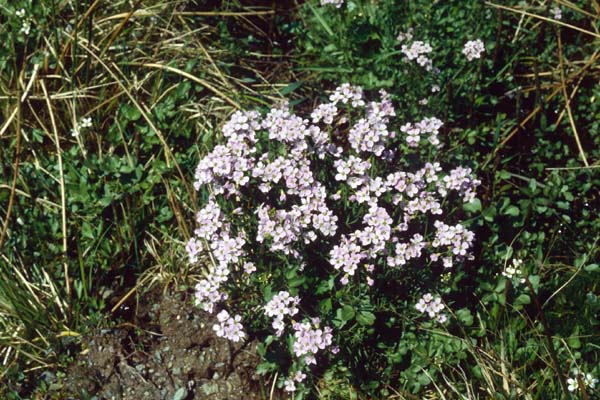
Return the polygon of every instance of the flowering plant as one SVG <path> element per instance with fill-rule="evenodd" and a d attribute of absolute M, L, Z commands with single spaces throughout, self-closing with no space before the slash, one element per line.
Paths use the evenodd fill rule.
<path fill-rule="evenodd" d="M 404 279 L 414 273 L 428 277 L 418 285 L 434 286 L 435 278 L 469 257 L 474 235 L 447 212 L 457 203 L 473 201 L 479 181 L 473 178 L 469 168 L 458 167 L 448 170 L 434 158 L 442 144 L 439 135 L 443 122 L 433 116 L 397 125 L 394 120 L 396 113 L 388 93 L 381 91 L 379 100 L 368 101 L 360 87 L 343 84 L 329 96 L 329 101 L 316 106 L 308 119 L 295 115 L 286 103 L 276 106 L 263 116 L 257 112 L 236 112 L 222 128 L 225 144 L 217 146 L 199 162 L 195 175 L 195 188 L 203 193 L 204 205 L 197 215 L 198 227 L 187 245 L 190 262 L 195 263 L 202 248 L 209 251 L 213 261 L 196 288 L 196 302 L 207 312 L 220 311 L 215 329 L 217 335 L 236 341 L 261 333 L 265 339 L 260 351 L 268 360 L 267 351 L 279 352 L 284 364 L 272 368 L 288 367 L 281 382 L 289 392 L 299 390 L 312 366 L 324 359 L 334 359 L 339 350 L 346 354 L 353 351 L 345 346 L 345 328 L 374 326 L 381 310 L 374 304 L 384 304 L 399 294 L 382 289 L 392 281 L 401 286 Z M 427 293 L 415 307 L 439 323 L 446 322 L 441 299 Z M 229 315 L 232 309 L 247 316 Z"/>

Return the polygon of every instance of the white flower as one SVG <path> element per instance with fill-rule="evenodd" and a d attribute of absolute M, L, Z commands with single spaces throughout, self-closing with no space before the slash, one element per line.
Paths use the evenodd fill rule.
<path fill-rule="evenodd" d="M 507 266 L 503 272 L 502 271 L 502 275 L 509 279 L 514 280 L 512 279 L 518 278 L 515 283 L 525 283 L 525 278 L 519 277 L 523 274 L 520 268 L 523 263 L 523 260 L 519 259 L 514 259 L 512 260 L 512 264 L 511 266 Z"/>
<path fill-rule="evenodd" d="M 577 380 L 572 378 L 568 378 L 567 380 L 568 386 L 568 390 L 571 392 L 578 390 L 578 384 Z"/>
<path fill-rule="evenodd" d="M 294 380 L 297 382 L 301 382 L 306 378 L 306 374 L 305 374 L 301 371 L 297 371 L 294 376 Z"/>
<path fill-rule="evenodd" d="M 256 271 L 256 268 L 254 264 L 250 262 L 246 262 L 245 264 L 244 262 L 243 268 L 245 273 L 250 274 Z"/>
<path fill-rule="evenodd" d="M 87 118 L 82 118 L 82 119 L 79 125 L 81 129 L 82 128 L 88 128 L 92 126 L 92 122 L 90 117 L 85 117 Z"/>
<path fill-rule="evenodd" d="M 581 380 L 584 386 L 591 389 L 595 389 L 595 388 L 599 380 L 589 373 L 582 374 L 577 367 L 572 370 L 572 373 L 575 377 L 567 379 L 568 389 L 571 392 L 575 392 L 580 389 L 578 377 L 581 377 Z"/>
<path fill-rule="evenodd" d="M 477 39 L 472 41 L 468 41 L 464 46 L 462 52 L 466 57 L 468 61 L 472 61 L 472 60 L 481 58 L 481 54 L 485 51 L 484 43 L 479 39 Z"/>
<path fill-rule="evenodd" d="M 23 21 L 22 26 L 20 30 L 20 33 L 24 34 L 25 36 L 29 35 L 31 27 L 31 23 L 28 21 Z"/>
<path fill-rule="evenodd" d="M 593 389 L 597 386 L 596 385 L 599 381 L 598 379 L 593 377 L 591 374 L 587 373 L 584 377 L 584 381 L 585 385 Z"/>
<path fill-rule="evenodd" d="M 411 41 L 413 38 L 413 28 L 409 28 L 406 32 L 400 32 L 397 37 L 398 42 L 409 41 Z"/>
<path fill-rule="evenodd" d="M 441 312 L 445 307 L 440 297 L 434 298 L 432 294 L 428 293 L 422 296 L 422 297 L 415 306 L 415 307 L 419 312 L 428 314 L 430 318 L 434 319 L 440 323 L 443 323 L 447 321 L 447 316 Z"/>
<path fill-rule="evenodd" d="M 561 20 L 562 18 L 562 11 L 560 7 L 556 6 L 552 9 L 553 18 L 556 20 Z"/>
<path fill-rule="evenodd" d="M 332 4 L 336 6 L 336 8 L 340 8 L 343 5 L 344 1 L 345 0 L 321 0 L 320 3 L 323 7 L 323 5 Z"/>
<path fill-rule="evenodd" d="M 285 391 L 289 392 L 293 392 L 296 391 L 296 387 L 293 379 L 286 379 L 284 382 L 285 387 Z"/>

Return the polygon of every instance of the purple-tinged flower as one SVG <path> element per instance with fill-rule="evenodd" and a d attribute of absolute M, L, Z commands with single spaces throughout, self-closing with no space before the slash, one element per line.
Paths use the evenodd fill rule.
<path fill-rule="evenodd" d="M 475 59 L 481 58 L 481 54 L 485 52 L 485 48 L 484 43 L 479 39 L 466 42 L 462 51 L 468 61 L 472 61 Z"/>
<path fill-rule="evenodd" d="M 240 322 L 242 318 L 238 315 L 232 318 L 226 310 L 222 310 L 217 316 L 218 323 L 213 325 L 213 329 L 216 335 L 230 340 L 234 342 L 237 342 L 241 340 L 245 337 L 245 333 L 243 331 L 243 327 Z"/>

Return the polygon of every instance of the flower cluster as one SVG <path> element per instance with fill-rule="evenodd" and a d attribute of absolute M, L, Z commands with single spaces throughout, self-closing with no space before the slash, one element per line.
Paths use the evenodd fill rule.
<path fill-rule="evenodd" d="M 406 123 L 399 129 L 406 134 L 406 142 L 411 147 L 418 147 L 422 135 L 428 135 L 427 139 L 432 145 L 437 146 L 441 144 L 438 138 L 439 130 L 443 125 L 442 121 L 434 117 L 432 118 L 426 118 L 416 123 Z"/>
<path fill-rule="evenodd" d="M 206 311 L 212 313 L 216 304 L 227 299 L 229 295 L 221 289 L 223 284 L 228 280 L 230 273 L 230 265 L 239 264 L 245 253 L 243 246 L 247 243 L 241 234 L 234 236 L 230 236 L 230 225 L 224 221 L 224 216 L 214 198 L 211 198 L 203 209 L 197 213 L 196 219 L 199 225 L 195 232 L 195 236 L 188 241 L 186 248 L 191 263 L 197 262 L 199 253 L 203 250 L 202 242 L 206 241 L 213 257 L 215 262 L 209 265 L 206 278 L 199 281 L 195 288 L 195 294 L 196 302 Z M 212 326 L 218 336 L 224 337 L 236 342 L 245 337 L 239 314 L 232 318 L 226 310 L 222 310 L 217 316 L 219 323 Z M 252 264 L 247 262 L 243 266 L 243 270 L 252 272 Z"/>
<path fill-rule="evenodd" d="M 410 41 L 413 39 L 413 33 L 414 31 L 412 27 L 405 32 L 400 32 L 397 37 L 397 41 L 399 42 Z"/>
<path fill-rule="evenodd" d="M 262 127 L 258 122 L 259 114 L 255 112 L 236 112 L 222 130 L 228 144 L 216 146 L 211 153 L 201 160 L 195 172 L 195 187 L 198 191 L 201 186 L 210 183 L 215 195 L 223 194 L 227 196 L 239 195 L 239 187 L 246 185 L 249 181 L 249 172 L 253 165 L 254 160 L 252 156 L 256 150 L 254 146 L 256 142 L 255 132 Z"/>
<path fill-rule="evenodd" d="M 331 4 L 336 6 L 336 8 L 340 8 L 343 5 L 344 1 L 345 0 L 320 0 L 320 4 L 323 6 L 324 5 Z"/>
<path fill-rule="evenodd" d="M 522 276 L 521 267 L 523 263 L 523 260 L 514 258 L 512 261 L 512 265 L 506 267 L 502 273 L 502 275 L 509 279 L 513 280 L 517 283 L 525 283 L 525 278 L 521 277 Z"/>
<path fill-rule="evenodd" d="M 322 329 L 318 327 L 320 322 L 319 318 L 313 318 L 310 322 L 296 323 L 293 324 L 294 334 L 294 339 L 293 350 L 297 358 L 303 357 L 305 365 L 316 364 L 316 360 L 315 356 L 317 352 L 331 346 L 333 337 L 331 327 L 326 327 Z"/>
<path fill-rule="evenodd" d="M 452 258 L 456 257 L 459 261 L 470 257 L 467 251 L 471 246 L 474 240 L 474 234 L 470 231 L 460 224 L 453 226 L 448 225 L 443 222 L 438 220 L 434 224 L 436 231 L 435 237 L 432 243 L 432 247 L 447 247 L 447 250 L 443 259 L 443 265 L 447 268 L 452 267 L 453 263 Z M 435 253 L 434 260 L 440 255 Z"/>
<path fill-rule="evenodd" d="M 80 135 L 80 132 L 84 129 L 92 127 L 92 122 L 90 117 L 83 117 L 79 123 L 77 123 L 75 127 L 71 129 L 71 135 L 72 137 L 76 137 Z"/>
<path fill-rule="evenodd" d="M 422 41 L 413 41 L 410 45 L 404 44 L 401 47 L 401 51 L 409 61 L 416 60 L 417 64 L 423 67 L 428 71 L 432 71 L 432 60 L 427 56 L 433 50 L 430 44 Z"/>
<path fill-rule="evenodd" d="M 217 314 L 217 319 L 219 323 L 213 325 L 213 329 L 217 336 L 225 338 L 235 342 L 242 340 L 245 336 L 241 322 L 240 324 L 241 318 L 238 314 L 232 318 L 226 310 L 222 310 L 221 312 Z"/>
<path fill-rule="evenodd" d="M 456 190 L 463 198 L 464 202 L 470 202 L 476 197 L 475 189 L 482 183 L 478 180 L 473 178 L 471 169 L 469 168 L 458 167 L 452 170 L 451 170 L 449 174 L 443 178 L 443 182 L 438 187 L 440 194 L 444 196 L 450 190 Z"/>
<path fill-rule="evenodd" d="M 20 9 L 15 12 L 16 16 L 21 19 L 21 27 L 19 33 L 24 34 L 22 35 L 28 36 L 30 32 L 31 28 L 31 24 L 32 22 L 31 18 L 27 17 L 27 13 L 26 13 L 25 9 Z"/>
<path fill-rule="evenodd" d="M 296 296 L 292 297 L 287 291 L 281 291 L 276 295 L 264 306 L 265 314 L 270 317 L 274 317 L 272 324 L 272 326 L 276 331 L 277 336 L 281 336 L 285 328 L 284 320 L 284 316 L 288 315 L 291 317 L 297 314 L 299 311 L 297 307 L 299 304 L 300 298 Z"/>
<path fill-rule="evenodd" d="M 444 323 L 447 319 L 447 317 L 442 311 L 445 307 L 439 296 L 434 298 L 432 294 L 428 293 L 422 296 L 422 297 L 415 306 L 415 307 L 419 312 L 428 314 L 430 318 L 434 319 L 440 323 Z"/>
<path fill-rule="evenodd" d="M 457 201 L 471 202 L 479 184 L 469 168 L 457 167 L 446 173 L 441 163 L 431 161 L 424 164 L 398 162 L 399 155 L 409 153 L 420 146 L 432 146 L 434 154 L 442 145 L 439 134 L 443 122 L 432 116 L 412 122 L 397 123 L 395 110 L 389 95 L 381 90 L 379 100 L 368 100 L 360 87 L 344 84 L 331 93 L 329 101 L 316 106 L 307 119 L 295 114 L 286 103 L 279 104 L 263 116 L 256 112 L 235 112 L 223 128 L 224 144 L 218 145 L 200 161 L 196 170 L 194 186 L 198 190 L 207 187 L 207 200 L 196 216 L 198 226 L 186 247 L 191 263 L 197 262 L 202 251 L 209 251 L 212 262 L 196 286 L 196 301 L 205 310 L 212 313 L 232 294 L 228 289 L 235 286 L 238 291 L 240 282 L 274 278 L 271 287 L 294 288 L 277 292 L 262 308 L 277 337 L 286 337 L 289 342 L 293 360 L 290 375 L 285 381 L 286 390 L 293 391 L 304 378 L 303 371 L 316 361 L 316 353 L 331 346 L 334 331 L 309 314 L 312 301 L 303 302 L 303 289 L 286 283 L 287 275 L 276 269 L 308 274 L 303 265 L 323 268 L 342 285 L 363 284 L 371 287 L 386 269 L 404 267 L 412 260 L 420 259 L 427 264 L 441 263 L 447 268 L 467 258 L 475 235 L 462 225 L 449 222 L 441 204 Z M 244 338 L 240 319 L 223 310 L 215 329 L 221 337 Z M 416 309 L 430 313 L 439 321 L 445 320 L 441 299 L 423 298 Z M 412 42 L 414 54 L 427 54 L 428 45 Z M 320 263 L 308 258 L 309 247 L 314 257 L 323 257 Z M 300 313 L 300 304 L 306 305 L 306 312 Z"/>
<path fill-rule="evenodd" d="M 331 94 L 329 98 L 331 102 L 335 107 L 339 101 L 343 104 L 349 104 L 353 107 L 362 107 L 365 105 L 365 101 L 363 99 L 363 88 L 355 86 L 345 83 L 340 86 Z"/>
<path fill-rule="evenodd" d="M 595 389 L 596 385 L 598 384 L 599 380 L 589 373 L 585 373 L 580 372 L 576 367 L 572 371 L 574 377 L 567 378 L 568 390 L 571 392 L 575 392 L 581 390 L 578 377 L 580 378 L 583 385 L 587 388 Z"/>
<path fill-rule="evenodd" d="M 300 371 L 297 371 L 294 375 L 294 376 L 289 378 L 284 381 L 284 385 L 285 391 L 290 392 L 295 392 L 296 390 L 296 383 L 300 383 L 303 382 L 307 375 Z"/>
<path fill-rule="evenodd" d="M 475 59 L 481 58 L 481 54 L 485 52 L 484 43 L 479 39 L 466 42 L 462 51 L 462 52 L 466 57 L 468 61 L 472 61 Z"/>

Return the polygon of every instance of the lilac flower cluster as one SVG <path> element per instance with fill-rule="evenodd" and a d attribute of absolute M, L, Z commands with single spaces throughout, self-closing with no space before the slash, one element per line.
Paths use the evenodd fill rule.
<path fill-rule="evenodd" d="M 186 245 L 186 253 L 187 251 L 189 257 L 190 263 L 194 264 L 198 261 L 198 257 L 200 253 L 201 253 L 203 249 L 202 243 L 197 237 L 193 237 L 191 238 L 190 238 Z"/>
<path fill-rule="evenodd" d="M 428 314 L 430 318 L 434 319 L 440 323 L 444 323 L 447 319 L 447 317 L 442 311 L 445 307 L 439 296 L 434 298 L 432 294 L 428 293 L 422 296 L 422 297 L 415 306 L 415 307 L 419 312 Z"/>
<path fill-rule="evenodd" d="M 239 188 L 248 184 L 254 161 L 253 155 L 256 151 L 255 145 L 256 139 L 255 132 L 262 127 L 258 121 L 260 115 L 256 112 L 236 112 L 223 128 L 223 135 L 228 139 L 226 145 L 218 145 L 205 157 L 201 160 L 196 170 L 194 187 L 198 191 L 203 185 L 211 184 L 214 195 L 224 194 L 228 197 L 232 195 L 240 195 Z"/>
<path fill-rule="evenodd" d="M 414 30 L 411 26 L 406 32 L 400 32 L 397 37 L 397 41 L 399 42 L 410 41 L 413 39 L 413 34 Z"/>
<path fill-rule="evenodd" d="M 22 25 L 19 31 L 19 33 L 23 34 L 24 36 L 28 36 L 30 32 L 32 24 L 33 19 L 29 16 L 28 15 L 24 8 L 17 10 L 15 13 L 16 16 L 21 19 Z"/>
<path fill-rule="evenodd" d="M 358 266 L 367 256 L 366 254 L 356 242 L 350 238 L 344 236 L 341 240 L 340 244 L 334 246 L 330 253 L 330 264 L 336 269 L 342 269 L 346 274 L 344 282 L 348 281 L 347 275 L 353 276 Z"/>
<path fill-rule="evenodd" d="M 329 326 L 322 329 L 318 327 L 320 322 L 320 318 L 313 318 L 310 322 L 296 323 L 293 324 L 294 334 L 294 339 L 293 350 L 297 358 L 303 357 L 305 365 L 316 364 L 316 360 L 315 356 L 319 350 L 323 350 L 331 345 L 333 339 L 332 330 Z"/>
<path fill-rule="evenodd" d="M 436 231 L 435 237 L 431 245 L 434 247 L 447 247 L 446 255 L 443 259 L 443 265 L 447 268 L 452 267 L 453 263 L 452 257 L 455 256 L 460 260 L 471 257 L 467 252 L 474 240 L 474 233 L 468 230 L 460 224 L 453 226 L 448 225 L 443 222 L 438 220 L 434 224 Z M 436 261 L 439 254 L 435 253 L 434 252 L 432 261 Z"/>
<path fill-rule="evenodd" d="M 481 54 L 485 52 L 485 48 L 484 43 L 479 39 L 466 42 L 462 51 L 468 61 L 472 61 L 475 59 L 481 58 Z"/>
<path fill-rule="evenodd" d="M 381 91 L 382 102 L 370 102 L 367 107 L 367 114 L 365 118 L 361 118 L 354 124 L 350 130 L 348 138 L 351 146 L 357 153 L 364 152 L 369 152 L 373 153 L 377 156 L 381 156 L 388 139 L 394 137 L 396 133 L 388 131 L 387 127 L 388 123 L 388 117 L 395 116 L 395 111 L 391 103 L 389 96 L 385 91 Z"/>
<path fill-rule="evenodd" d="M 458 167 L 450 171 L 450 173 L 444 177 L 442 182 L 438 186 L 438 192 L 444 197 L 450 189 L 456 191 L 463 197 L 464 202 L 471 202 L 476 196 L 475 190 L 482 183 L 478 180 L 473 178 L 471 169 L 469 168 Z"/>
<path fill-rule="evenodd" d="M 296 383 L 300 383 L 303 382 L 307 375 L 300 371 L 297 371 L 294 375 L 294 376 L 289 378 L 284 381 L 284 385 L 285 391 L 290 392 L 295 392 L 297 388 L 296 387 Z"/>
<path fill-rule="evenodd" d="M 410 61 L 416 60 L 417 64 L 423 67 L 428 71 L 431 71 L 433 67 L 432 61 L 427 55 L 432 52 L 432 48 L 430 44 L 422 41 L 414 41 L 409 45 L 403 44 L 401 48 L 401 52 L 405 55 L 406 59 Z"/>
<path fill-rule="evenodd" d="M 235 342 L 242 340 L 245 336 L 241 322 L 240 324 L 241 318 L 238 314 L 232 318 L 226 310 L 222 310 L 217 316 L 218 324 L 213 324 L 213 329 L 217 336 L 225 338 Z"/>
<path fill-rule="evenodd" d="M 197 262 L 198 256 L 202 249 L 202 241 L 209 243 L 210 252 L 215 262 L 209 265 L 206 277 L 198 282 L 195 288 L 195 294 L 196 302 L 206 311 L 212 313 L 216 304 L 227 299 L 229 294 L 222 290 L 222 285 L 227 281 L 230 274 L 229 266 L 238 264 L 245 255 L 243 248 L 246 242 L 241 234 L 234 237 L 229 235 L 230 227 L 224 220 L 224 216 L 214 198 L 211 198 L 203 209 L 197 213 L 197 221 L 199 225 L 195 232 L 195 236 L 188 241 L 186 248 L 191 263 Z M 217 336 L 226 338 L 235 342 L 242 340 L 245 336 L 240 316 L 231 317 L 225 309 L 216 316 L 219 323 L 212 326 Z M 252 268 L 245 263 L 244 270 Z"/>
<path fill-rule="evenodd" d="M 365 106 L 365 102 L 363 98 L 363 88 L 355 86 L 345 83 L 340 86 L 330 95 L 329 99 L 334 106 L 339 102 L 345 105 L 350 104 L 353 108 L 361 107 Z"/>
<path fill-rule="evenodd" d="M 399 129 L 406 134 L 406 142 L 411 147 L 418 147 L 421 139 L 421 135 L 429 135 L 427 138 L 430 143 L 435 146 L 439 146 L 440 142 L 438 137 L 439 131 L 443 124 L 438 118 L 433 117 L 431 118 L 426 118 L 416 123 L 406 123 Z"/>
<path fill-rule="evenodd" d="M 420 257 L 424 248 L 425 248 L 426 244 L 422 235 L 418 234 L 415 234 L 408 243 L 395 243 L 394 255 L 389 255 L 387 258 L 387 262 L 390 267 L 394 267 L 401 266 L 405 265 L 411 259 Z"/>
<path fill-rule="evenodd" d="M 292 296 L 286 291 L 281 291 L 276 295 L 264 306 L 265 314 L 270 317 L 274 317 L 272 324 L 273 327 L 276 331 L 276 336 L 281 336 L 285 328 L 284 317 L 287 315 L 291 317 L 297 314 L 299 310 L 297 307 L 300 302 L 300 298 L 297 296 Z"/>
<path fill-rule="evenodd" d="M 396 167 L 397 152 L 425 145 L 433 146 L 433 152 L 441 146 L 440 133 L 442 122 L 434 116 L 401 125 L 398 133 L 390 127 L 396 114 L 389 95 L 382 90 L 379 101 L 366 101 L 361 87 L 343 84 L 330 95 L 329 102 L 315 106 L 308 120 L 294 114 L 286 103 L 279 104 L 263 116 L 255 112 L 236 112 L 223 127 L 224 144 L 217 146 L 201 160 L 196 171 L 195 189 L 209 187 L 209 199 L 196 216 L 198 227 L 186 246 L 190 261 L 195 264 L 204 250 L 209 253 L 212 263 L 196 286 L 196 301 L 205 310 L 212 313 L 229 297 L 228 285 L 242 277 L 245 281 L 272 276 L 256 261 L 258 247 L 277 257 L 285 258 L 288 264 L 306 265 L 306 246 L 317 246 L 341 284 L 348 285 L 351 281 L 374 286 L 379 271 L 406 266 L 411 260 L 424 259 L 428 254 L 430 263 L 440 262 L 447 267 L 466 258 L 475 236 L 461 224 L 451 225 L 444 223 L 442 206 L 454 192 L 464 203 L 473 200 L 479 181 L 471 176 L 472 170 L 460 167 L 445 173 L 440 163 L 430 162 L 410 170 Z M 288 335 L 295 360 L 292 375 L 285 380 L 286 389 L 292 392 L 303 379 L 301 369 L 315 363 L 317 353 L 332 345 L 333 331 L 308 314 L 297 319 L 302 298 L 280 290 L 262 308 L 278 337 Z M 219 336 L 240 340 L 244 338 L 240 318 L 222 310 L 214 329 Z M 428 45 L 413 41 L 414 54 L 427 54 Z M 423 309 L 439 309 L 439 302 L 424 297 Z M 433 222 L 434 232 L 425 233 L 424 222 Z M 346 221 L 346 213 L 353 213 L 351 222 Z M 225 203 L 234 207 L 219 207 Z"/>

